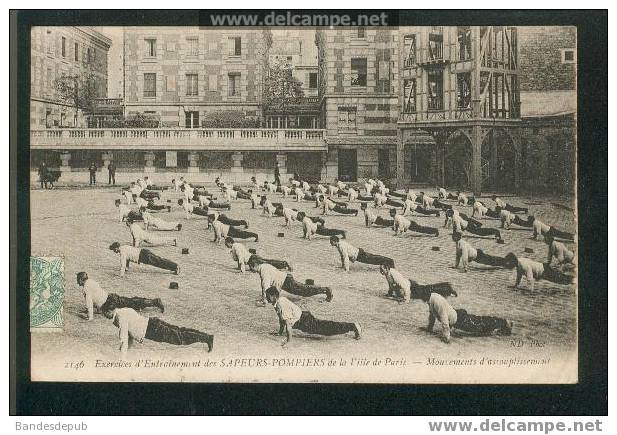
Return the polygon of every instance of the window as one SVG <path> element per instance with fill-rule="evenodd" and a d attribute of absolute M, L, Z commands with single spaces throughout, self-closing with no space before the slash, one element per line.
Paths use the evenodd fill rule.
<path fill-rule="evenodd" d="M 197 111 L 186 111 L 185 114 L 185 127 L 188 128 L 199 128 L 199 112 Z"/>
<path fill-rule="evenodd" d="M 561 63 L 564 64 L 569 64 L 576 63 L 576 54 L 574 49 L 562 49 L 561 52 Z"/>
<path fill-rule="evenodd" d="M 351 58 L 351 85 L 359 87 L 365 87 L 367 82 L 367 58 Z"/>
<path fill-rule="evenodd" d="M 61 54 L 63 58 L 66 57 L 66 39 L 67 38 L 63 37 L 61 39 Z"/>
<path fill-rule="evenodd" d="M 439 34 L 431 33 L 429 36 L 429 60 L 439 60 L 443 59 L 443 35 Z"/>
<path fill-rule="evenodd" d="M 187 38 L 187 55 L 190 56 L 197 56 L 199 53 L 199 41 L 197 37 L 190 37 L 192 38 Z"/>
<path fill-rule="evenodd" d="M 309 88 L 312 89 L 316 89 L 317 87 L 317 73 L 309 73 Z"/>
<path fill-rule="evenodd" d="M 471 73 L 461 73 L 457 75 L 457 109 L 467 109 L 471 108 Z"/>
<path fill-rule="evenodd" d="M 147 57 L 156 57 L 156 39 L 150 38 L 146 39 L 145 40 L 146 45 L 145 50 L 146 48 L 145 55 Z"/>
<path fill-rule="evenodd" d="M 428 77 L 428 110 L 442 110 L 443 104 L 443 71 L 436 71 L 434 72 L 429 72 Z"/>
<path fill-rule="evenodd" d="M 197 96 L 198 94 L 198 75 L 196 74 L 186 74 L 186 95 L 189 96 Z"/>
<path fill-rule="evenodd" d="M 208 90 L 211 91 L 217 91 L 218 87 L 218 76 L 215 74 L 210 74 L 208 78 Z"/>
<path fill-rule="evenodd" d="M 471 28 L 468 26 L 458 26 L 457 29 L 458 51 L 458 56 L 459 60 L 467 60 L 471 59 Z"/>
<path fill-rule="evenodd" d="M 404 79 L 404 98 L 403 113 L 416 113 L 416 79 Z"/>
<path fill-rule="evenodd" d="M 345 106 L 341 107 L 338 107 L 338 131 L 351 131 L 356 130 L 356 114 L 357 110 L 356 107 Z"/>
<path fill-rule="evenodd" d="M 366 28 L 364 27 L 358 27 L 357 30 L 357 38 L 362 39 L 363 39 L 366 37 L 366 33 L 365 32 Z"/>
<path fill-rule="evenodd" d="M 241 37 L 230 37 L 229 40 L 229 56 L 241 56 Z"/>
<path fill-rule="evenodd" d="M 79 61 L 79 45 L 80 44 L 76 43 L 74 45 L 74 61 L 77 62 Z"/>
<path fill-rule="evenodd" d="M 390 178 L 390 168 L 389 149 L 385 148 L 379 148 L 378 151 L 378 177 L 383 178 Z"/>
<path fill-rule="evenodd" d="M 229 73 L 228 76 L 228 83 L 229 81 L 228 90 L 228 95 L 231 96 L 240 96 L 240 77 L 241 77 L 240 73 Z"/>
<path fill-rule="evenodd" d="M 404 67 L 410 67 L 416 64 L 416 35 L 404 35 L 404 50 L 406 57 L 404 61 Z"/>
<path fill-rule="evenodd" d="M 53 36 L 51 30 L 47 30 L 46 33 L 46 37 L 47 53 L 49 54 L 53 54 L 53 44 L 54 46 Z"/>
<path fill-rule="evenodd" d="M 92 48 L 88 47 L 87 50 L 87 61 L 88 63 L 92 62 L 93 58 L 92 52 Z"/>
<path fill-rule="evenodd" d="M 168 76 L 166 76 L 166 91 L 169 92 L 175 92 L 176 90 L 176 76 L 172 75 Z"/>
<path fill-rule="evenodd" d="M 379 61 L 377 64 L 378 71 L 377 78 L 378 76 L 377 87 L 377 92 L 386 93 L 390 92 L 390 61 Z"/>
<path fill-rule="evenodd" d="M 156 73 L 144 73 L 144 91 L 143 96 L 151 98 L 152 97 L 156 97 Z"/>

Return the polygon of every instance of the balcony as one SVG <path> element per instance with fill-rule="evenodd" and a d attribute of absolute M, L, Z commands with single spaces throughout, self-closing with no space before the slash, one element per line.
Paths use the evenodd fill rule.
<path fill-rule="evenodd" d="M 83 149 L 116 150 L 122 149 L 139 150 L 206 150 L 229 151 L 328 151 L 325 139 L 325 131 L 320 129 L 194 129 L 165 129 L 161 128 L 151 129 L 54 129 L 31 130 L 30 143 L 32 149 L 59 149 L 64 150 Z"/>

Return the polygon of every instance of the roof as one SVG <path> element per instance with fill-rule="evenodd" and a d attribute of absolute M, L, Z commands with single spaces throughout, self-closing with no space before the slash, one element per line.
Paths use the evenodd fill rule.
<path fill-rule="evenodd" d="M 520 93 L 521 107 L 521 118 L 538 117 L 548 117 L 572 114 L 576 114 L 577 110 L 577 96 L 575 90 L 566 90 L 564 91 L 553 91 L 531 92 L 523 91 Z"/>

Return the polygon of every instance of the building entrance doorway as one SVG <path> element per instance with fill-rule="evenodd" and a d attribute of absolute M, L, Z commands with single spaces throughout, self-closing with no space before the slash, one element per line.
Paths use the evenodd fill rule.
<path fill-rule="evenodd" d="M 353 182 L 357 181 L 357 149 L 338 149 L 338 175 L 339 180 L 347 182 Z"/>

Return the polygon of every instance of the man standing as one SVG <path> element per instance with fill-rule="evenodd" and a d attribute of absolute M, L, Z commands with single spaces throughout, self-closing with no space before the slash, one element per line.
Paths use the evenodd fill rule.
<path fill-rule="evenodd" d="M 114 185 L 116 184 L 115 179 L 116 167 L 113 161 L 109 161 L 111 162 L 108 165 L 108 177 L 109 179 L 108 184 L 112 184 L 112 180 Z"/>
<path fill-rule="evenodd" d="M 330 245 L 336 247 L 339 253 L 343 269 L 347 272 L 349 272 L 349 263 L 357 261 L 366 264 L 379 265 L 386 264 L 393 268 L 394 266 L 394 260 L 384 256 L 376 255 L 366 252 L 363 248 L 358 248 L 345 241 L 339 240 L 338 236 L 332 236 L 330 239 Z"/>
<path fill-rule="evenodd" d="M 94 309 L 97 308 L 102 313 L 119 308 L 128 307 L 139 311 L 150 307 L 157 308 L 164 313 L 164 306 L 160 298 L 151 299 L 139 297 L 127 297 L 118 295 L 114 293 L 108 293 L 100 287 L 100 285 L 94 280 L 89 278 L 87 272 L 79 272 L 76 277 L 78 285 L 82 288 L 83 295 L 88 313 L 88 321 L 94 320 Z"/>
<path fill-rule="evenodd" d="M 120 253 L 121 269 L 120 275 L 122 278 L 129 267 L 129 263 L 132 262 L 139 264 L 144 264 L 174 272 L 175 276 L 179 274 L 179 268 L 177 264 L 171 260 L 165 259 L 156 255 L 147 249 L 125 245 L 121 246 L 119 242 L 113 242 L 109 247 L 109 249 L 116 253 Z"/>
<path fill-rule="evenodd" d="M 208 347 L 208 352 L 212 351 L 213 347 L 214 336 L 194 329 L 176 326 L 163 321 L 156 317 L 146 317 L 141 315 L 131 308 L 118 308 L 103 313 L 107 318 L 111 319 L 114 325 L 119 328 L 119 337 L 121 342 L 120 349 L 123 356 L 125 356 L 132 341 L 136 341 L 142 343 L 144 339 L 178 345 L 189 345 L 198 342 L 206 343 Z"/>
<path fill-rule="evenodd" d="M 274 306 L 279 320 L 279 331 L 273 334 L 281 336 L 286 332 L 286 337 L 280 345 L 284 346 L 291 341 L 292 334 L 291 330 L 296 329 L 307 333 L 328 336 L 345 334 L 353 331 L 355 339 L 360 339 L 362 333 L 361 326 L 357 323 L 329 321 L 317 319 L 308 311 L 304 311 L 299 307 L 284 297 L 280 297 L 279 290 L 275 287 L 269 287 L 266 292 L 267 301 Z"/>
<path fill-rule="evenodd" d="M 47 189 L 48 177 L 48 169 L 45 162 L 42 162 L 40 166 L 38 171 L 40 184 L 42 189 L 44 188 Z"/>
<path fill-rule="evenodd" d="M 278 162 L 277 161 L 274 172 L 275 182 L 276 185 L 279 186 L 281 185 L 280 176 L 280 171 Z"/>
<path fill-rule="evenodd" d="M 97 167 L 94 161 L 92 161 L 88 169 L 90 177 L 89 178 L 89 183 L 92 187 L 92 185 L 96 185 L 96 177 Z"/>

